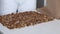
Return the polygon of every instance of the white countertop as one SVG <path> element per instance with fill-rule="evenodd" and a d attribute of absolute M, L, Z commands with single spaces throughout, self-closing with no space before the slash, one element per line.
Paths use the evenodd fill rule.
<path fill-rule="evenodd" d="M 5 34 L 60 34 L 60 20 L 56 20 L 48 22 L 47 22 L 35 25 L 36 26 L 31 26 L 18 29 L 15 29 L 11 30 L 7 28 L 4 26 L 3 27 L 1 23 L 0 26 L 0 31 L 1 31 Z"/>

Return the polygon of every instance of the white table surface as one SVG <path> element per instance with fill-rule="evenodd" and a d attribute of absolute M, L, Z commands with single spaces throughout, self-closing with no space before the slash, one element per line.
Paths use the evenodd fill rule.
<path fill-rule="evenodd" d="M 11 30 L 7 28 L 4 26 L 3 27 L 1 23 L 0 26 L 0 31 L 1 31 L 5 34 L 60 34 L 60 20 L 56 20 L 48 22 L 47 22 L 35 25 L 36 26 L 31 26 L 18 29 L 15 29 Z"/>

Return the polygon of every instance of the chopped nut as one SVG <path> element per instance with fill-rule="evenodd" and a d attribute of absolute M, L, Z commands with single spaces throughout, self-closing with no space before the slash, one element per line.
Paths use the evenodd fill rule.
<path fill-rule="evenodd" d="M 14 13 L 2 16 L 0 16 L 0 21 L 2 24 L 10 29 L 19 28 L 32 25 L 38 24 L 44 22 L 50 21 L 53 20 L 53 17 L 48 16 L 44 14 L 41 14 L 37 12 L 33 11 L 31 11 L 27 12 L 20 13 L 12 14 Z M 2 20 L 2 21 L 1 22 L 1 20 Z"/>

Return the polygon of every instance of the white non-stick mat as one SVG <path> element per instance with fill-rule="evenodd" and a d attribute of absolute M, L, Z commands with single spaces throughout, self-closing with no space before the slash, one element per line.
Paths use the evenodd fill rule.
<path fill-rule="evenodd" d="M 1 31 L 5 34 L 60 34 L 60 20 L 53 20 L 55 21 L 51 21 L 39 24 L 32 26 L 22 28 L 18 29 L 13 29 L 11 30 L 7 28 L 4 26 L 3 27 L 1 23 L 0 26 L 0 31 Z"/>

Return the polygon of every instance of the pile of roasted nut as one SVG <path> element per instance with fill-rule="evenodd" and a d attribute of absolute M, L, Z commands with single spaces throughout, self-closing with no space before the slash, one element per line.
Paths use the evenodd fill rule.
<path fill-rule="evenodd" d="M 37 12 L 33 11 L 28 11 L 30 12 L 24 12 L 18 13 L 18 11 L 15 15 L 14 13 L 6 15 L 0 16 L 0 23 L 4 24 L 2 25 L 5 26 L 10 29 L 19 28 L 32 25 L 38 24 L 44 22 L 50 21 L 53 20 L 53 17 L 43 14 L 41 14 Z M 2 19 L 2 20 L 1 21 L 1 19 Z"/>

